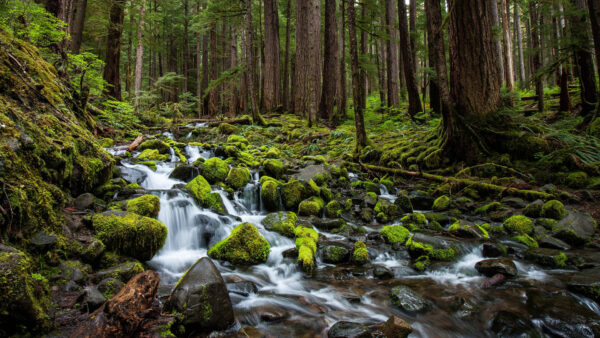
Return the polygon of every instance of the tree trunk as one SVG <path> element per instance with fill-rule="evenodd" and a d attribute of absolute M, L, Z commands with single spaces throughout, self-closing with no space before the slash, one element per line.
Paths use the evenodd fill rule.
<path fill-rule="evenodd" d="M 368 76 L 367 71 L 365 67 L 360 67 L 359 69 L 361 73 L 360 77 L 363 82 L 361 86 L 362 90 L 363 103 L 362 109 L 365 110 L 366 108 L 366 99 L 369 93 L 368 86 Z M 360 30 L 360 49 L 359 54 L 361 58 L 365 58 L 368 54 L 367 43 L 368 36 L 366 28 Z M 359 2 L 361 6 L 361 21 L 366 23 L 367 19 L 367 4 L 364 0 Z"/>
<path fill-rule="evenodd" d="M 588 7 L 591 20 L 591 24 L 594 44 L 595 48 L 596 61 L 596 65 L 598 69 L 598 73 L 600 74 L 600 0 L 588 0 Z M 596 118 L 600 117 L 600 104 L 598 104 L 595 116 Z"/>
<path fill-rule="evenodd" d="M 264 27 L 265 49 L 263 68 L 264 76 L 263 99 L 263 103 L 266 110 L 271 111 L 280 106 L 280 85 L 281 81 L 280 76 L 280 62 L 279 23 L 279 17 L 277 5 L 277 0 L 264 0 Z"/>
<path fill-rule="evenodd" d="M 489 1 L 473 0 L 453 0 L 451 5 L 449 25 L 450 69 L 450 96 L 453 106 L 444 120 L 442 148 L 448 156 L 454 159 L 458 158 L 473 162 L 479 158 L 481 151 L 487 151 L 487 144 L 482 140 L 488 136 L 485 127 L 497 122 L 492 122 L 501 103 L 500 91 L 502 83 L 498 45 L 493 33 L 494 20 L 493 15 L 493 7 Z"/>
<path fill-rule="evenodd" d="M 363 108 L 365 99 L 363 95 L 364 91 L 362 87 L 364 83 L 361 77 L 362 73 L 359 68 L 358 51 L 356 32 L 354 0 L 343 0 L 347 2 L 348 23 L 349 45 L 350 50 L 353 93 L 353 99 L 355 119 L 356 135 L 356 154 L 360 154 L 363 148 L 366 147 L 368 142 L 365 129 L 363 112 Z"/>
<path fill-rule="evenodd" d="M 503 37 L 502 41 L 503 53 L 503 58 L 505 85 L 508 91 L 511 92 L 514 90 L 514 77 L 513 79 L 514 71 L 512 53 L 512 46 L 510 34 L 510 21 L 509 23 L 510 12 L 507 0 L 500 0 L 500 8 L 502 15 L 502 25 Z"/>
<path fill-rule="evenodd" d="M 138 28 L 138 44 L 136 50 L 135 76 L 134 87 L 134 95 L 136 99 L 136 108 L 139 105 L 138 98 L 142 89 L 142 78 L 143 66 L 144 44 L 144 22 L 145 8 L 142 0 L 140 7 L 140 16 Z"/>
<path fill-rule="evenodd" d="M 399 96 L 399 87 L 398 83 L 399 77 L 399 66 L 398 47 L 397 43 L 398 39 L 398 34 L 395 22 L 396 14 L 396 7 L 393 0 L 385 0 L 386 14 L 386 27 L 389 38 L 387 41 L 387 72 L 388 106 L 394 108 L 398 108 L 400 103 Z"/>
<path fill-rule="evenodd" d="M 110 8 L 109 23 L 106 52 L 105 67 L 103 77 L 107 84 L 105 90 L 105 94 L 115 100 L 121 101 L 121 92 L 120 65 L 121 44 L 121 40 L 123 25 L 125 0 L 114 0 Z"/>
<path fill-rule="evenodd" d="M 87 0 L 78 0 L 76 6 L 74 6 L 73 21 L 70 32 L 71 38 L 70 49 L 73 54 L 79 54 L 81 46 L 86 13 L 87 4 Z"/>
<path fill-rule="evenodd" d="M 217 52 L 216 29 L 215 24 L 211 24 L 209 35 L 210 37 L 210 45 L 209 49 L 210 59 L 210 81 L 216 80 L 217 76 Z M 217 111 L 217 93 L 216 88 L 213 84 L 210 89 L 209 94 L 208 115 L 212 117 L 216 115 Z"/>
<path fill-rule="evenodd" d="M 574 50 L 575 61 L 578 72 L 581 91 L 581 103 L 582 109 L 580 114 L 584 117 L 584 124 L 591 122 L 598 102 L 598 92 L 596 86 L 593 58 L 591 52 L 592 48 L 590 38 L 588 33 L 589 29 L 589 23 L 587 22 L 585 13 L 588 9 L 584 0 L 571 0 L 577 12 L 573 12 L 570 18 L 571 24 L 571 30 L 572 38 L 570 39 Z M 595 17 L 594 21 L 598 20 Z"/>
<path fill-rule="evenodd" d="M 533 50 L 532 55 L 532 74 L 534 78 L 535 85 L 538 104 L 538 111 L 543 113 L 544 107 L 544 102 L 543 87 L 542 76 L 538 73 L 541 68 L 541 53 L 539 49 L 540 45 L 539 38 L 539 30 L 540 30 L 538 9 L 535 2 L 533 0 L 529 5 L 530 18 L 531 24 L 531 46 Z"/>
<path fill-rule="evenodd" d="M 252 10 L 251 6 L 252 2 L 251 0 L 246 0 L 246 27 L 245 34 L 246 66 L 247 70 L 246 75 L 246 81 L 249 97 L 249 102 L 251 107 L 252 113 L 253 124 L 263 125 L 263 120 L 259 111 L 259 107 L 256 93 L 254 73 L 255 73 L 253 57 Z"/>
<path fill-rule="evenodd" d="M 203 53 L 202 44 L 202 37 L 200 33 L 196 33 L 196 86 L 197 106 L 198 116 L 201 116 L 202 112 L 202 106 L 203 99 L 202 101 L 203 92 L 202 94 L 203 89 L 202 82 L 202 51 Z M 198 0 L 196 6 L 196 13 L 199 14 L 200 12 L 200 0 Z"/>
<path fill-rule="evenodd" d="M 525 80 L 525 65 L 523 51 L 523 45 L 521 29 L 521 24 L 519 6 L 519 0 L 515 0 L 514 9 L 514 15 L 515 31 L 517 43 L 519 68 L 519 87 L 523 88 Z"/>
<path fill-rule="evenodd" d="M 294 107 L 295 113 L 305 116 L 307 118 L 309 126 L 316 122 L 321 86 L 321 49 L 320 0 L 296 0 L 296 41 L 295 88 Z"/>
<path fill-rule="evenodd" d="M 283 104 L 284 110 L 288 111 L 290 107 L 289 98 L 289 87 L 290 77 L 289 73 L 290 63 L 290 45 L 291 7 L 291 0 L 287 0 L 286 26 L 286 36 L 284 61 L 283 80 Z"/>
<path fill-rule="evenodd" d="M 345 24 L 346 12 L 345 0 L 341 0 L 339 5 L 341 14 L 340 17 L 340 30 L 339 28 L 340 36 L 340 40 L 339 72 L 339 89 L 338 91 L 339 99 L 337 111 L 334 119 L 332 122 L 333 125 L 338 125 L 346 118 L 347 96 L 347 88 L 346 65 L 346 28 Z"/>
<path fill-rule="evenodd" d="M 430 61 L 435 70 L 435 77 L 432 81 L 439 92 L 437 99 L 432 95 L 431 99 L 432 105 L 432 110 L 434 105 L 439 107 L 436 112 L 441 113 L 445 122 L 449 120 L 450 98 L 447 73 L 444 38 L 442 28 L 442 17 L 440 0 L 425 0 L 425 11 L 426 13 L 428 45 Z M 434 99 L 437 101 L 435 104 Z"/>
<path fill-rule="evenodd" d="M 323 69 L 323 87 L 320 105 L 320 112 L 321 118 L 330 121 L 334 119 L 334 108 L 336 103 L 338 82 L 339 58 L 337 35 L 336 4 L 336 0 L 325 0 L 324 56 Z"/>
<path fill-rule="evenodd" d="M 376 43 L 377 51 L 376 55 L 377 57 L 378 68 L 378 72 L 380 84 L 380 104 L 383 108 L 388 106 L 387 99 L 388 87 L 386 74 L 387 70 L 386 66 L 387 62 L 387 57 L 386 42 L 381 40 Z"/>
<path fill-rule="evenodd" d="M 238 100 L 238 93 L 237 80 L 231 80 L 230 91 L 229 107 L 228 112 L 228 116 L 232 117 L 237 115 L 239 103 Z M 237 41 L 236 28 L 231 26 L 230 33 L 230 63 L 231 67 L 237 67 Z"/>
<path fill-rule="evenodd" d="M 497 5 L 497 0 L 481 0 L 484 1 L 488 1 L 491 8 L 492 16 L 493 27 L 499 31 L 503 28 L 500 25 L 499 13 Z M 502 46 L 501 39 L 494 34 L 494 38 L 496 39 L 497 45 L 497 51 L 499 59 L 502 60 Z M 503 63 L 501 61 L 500 66 L 501 77 L 503 80 L 505 76 L 504 71 Z"/>
<path fill-rule="evenodd" d="M 409 103 L 408 114 L 412 119 L 415 114 L 422 111 L 420 97 L 416 81 L 414 65 L 412 58 L 408 28 L 406 6 L 403 0 L 398 0 L 398 11 L 400 35 L 400 40 L 402 56 L 402 60 L 404 65 L 404 73 L 408 94 Z"/>
<path fill-rule="evenodd" d="M 209 97 L 205 92 L 208 87 L 209 83 L 209 76 L 210 72 L 209 61 L 209 37 L 205 33 L 202 37 L 202 74 L 201 89 L 203 106 L 202 113 L 204 115 L 208 115 L 209 109 Z"/>
<path fill-rule="evenodd" d="M 409 0 L 409 21 L 410 39 L 411 55 L 413 62 L 413 68 L 417 74 L 418 66 L 415 45 L 415 41 L 417 32 L 416 28 L 417 16 L 417 5 L 416 0 Z"/>

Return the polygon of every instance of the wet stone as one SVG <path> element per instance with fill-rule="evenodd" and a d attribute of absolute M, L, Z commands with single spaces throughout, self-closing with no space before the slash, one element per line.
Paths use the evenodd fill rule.
<path fill-rule="evenodd" d="M 408 287 L 403 285 L 399 285 L 391 289 L 391 298 L 392 304 L 405 311 L 411 313 L 421 313 L 429 311 L 432 307 L 431 303 L 425 299 L 419 294 L 414 291 Z"/>
<path fill-rule="evenodd" d="M 532 337 L 541 336 L 541 334 L 532 322 L 523 315 L 519 315 L 508 311 L 500 311 L 494 315 L 490 329 L 499 337 Z"/>
<path fill-rule="evenodd" d="M 259 316 L 261 320 L 265 321 L 270 322 L 280 321 L 285 319 L 289 316 L 288 312 L 284 309 L 280 307 L 273 305 L 264 305 L 254 308 L 254 310 Z"/>
<path fill-rule="evenodd" d="M 482 256 L 492 258 L 504 256 L 506 253 L 506 249 L 501 246 L 501 244 L 495 243 L 484 243 L 482 249 Z"/>
<path fill-rule="evenodd" d="M 93 194 L 89 193 L 85 193 L 80 195 L 75 199 L 74 204 L 75 208 L 79 210 L 86 210 L 91 209 L 94 205 L 94 200 L 95 198 Z"/>
<path fill-rule="evenodd" d="M 85 300 L 84 301 L 87 307 L 89 312 L 92 312 L 101 306 L 106 302 L 106 299 L 102 293 L 96 288 L 91 286 L 84 287 Z"/>
<path fill-rule="evenodd" d="M 485 260 L 480 261 L 475 264 L 475 269 L 480 273 L 488 277 L 491 277 L 497 274 L 502 274 L 509 278 L 517 276 L 517 267 L 511 259 L 507 258 L 499 258 L 495 259 L 491 259 Z"/>
<path fill-rule="evenodd" d="M 373 276 L 376 278 L 384 280 L 386 279 L 390 279 L 394 277 L 394 275 L 392 271 L 386 267 L 382 265 L 375 265 L 373 268 Z"/>
<path fill-rule="evenodd" d="M 47 250 L 53 247 L 57 242 L 57 236 L 54 234 L 50 234 L 45 231 L 41 231 L 34 234 L 34 235 L 31 239 L 31 243 L 39 249 L 42 250 Z"/>
<path fill-rule="evenodd" d="M 234 293 L 245 297 L 249 296 L 250 294 L 257 293 L 258 289 L 255 283 L 248 281 L 239 281 L 241 282 L 230 283 L 226 284 L 227 289 L 230 293 Z"/>
<path fill-rule="evenodd" d="M 386 338 L 406 338 L 413 330 L 410 324 L 401 318 L 395 316 L 391 316 L 385 323 L 383 329 Z"/>
<path fill-rule="evenodd" d="M 363 324 L 345 321 L 341 321 L 336 323 L 331 327 L 327 333 L 327 338 L 362 338 L 373 337 L 368 327 Z"/>
<path fill-rule="evenodd" d="M 550 236 L 544 235 L 542 235 L 540 239 L 538 241 L 539 246 L 542 248 L 554 249 L 561 250 L 569 250 L 571 249 L 570 245 L 559 239 Z"/>

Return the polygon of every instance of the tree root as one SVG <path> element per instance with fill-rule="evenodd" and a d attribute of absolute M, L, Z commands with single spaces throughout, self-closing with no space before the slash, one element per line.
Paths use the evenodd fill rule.
<path fill-rule="evenodd" d="M 493 163 L 483 163 L 485 164 L 481 164 L 465 168 L 458 172 L 455 176 L 457 178 L 463 175 L 469 175 L 471 174 L 471 170 L 481 168 L 488 166 L 492 166 L 506 171 L 509 172 L 526 180 L 530 180 L 530 177 L 512 168 L 506 166 L 500 165 Z"/>
<path fill-rule="evenodd" d="M 506 195 L 520 197 L 530 200 L 535 199 L 549 200 L 554 198 L 554 196 L 547 193 L 531 190 L 524 190 L 482 182 L 471 179 L 462 179 L 454 177 L 448 177 L 422 172 L 417 172 L 400 169 L 377 166 L 366 164 L 359 162 L 360 165 L 366 170 L 411 177 L 418 177 L 443 183 L 449 183 L 460 186 L 468 186 L 482 192 L 495 193 L 501 196 Z"/>

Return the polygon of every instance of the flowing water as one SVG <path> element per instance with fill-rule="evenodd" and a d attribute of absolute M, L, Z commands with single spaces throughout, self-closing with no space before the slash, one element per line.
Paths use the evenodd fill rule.
<path fill-rule="evenodd" d="M 226 263 L 214 261 L 226 280 L 242 280 L 254 283 L 259 291 L 246 294 L 230 293 L 237 320 L 243 325 L 251 325 L 273 336 L 290 336 L 310 333 L 320 335 L 336 322 L 342 320 L 371 324 L 384 322 L 392 313 L 408 319 L 414 328 L 413 337 L 492 336 L 488 328 L 491 316 L 500 308 L 517 308 L 523 306 L 524 288 L 528 285 L 549 285 L 557 281 L 553 275 L 527 263 L 516 261 L 519 271 L 517 287 L 483 290 L 479 287 L 485 279 L 474 270 L 475 263 L 483 259 L 480 244 L 467 244 L 468 248 L 456 262 L 433 265 L 426 273 L 417 273 L 409 265 L 410 260 L 406 252 L 387 249 L 376 251 L 371 258 L 373 264 L 381 265 L 391 270 L 394 275 L 392 280 L 380 280 L 373 277 L 370 269 L 348 265 L 332 265 L 317 261 L 317 270 L 312 277 L 307 277 L 292 258 L 284 258 L 283 252 L 295 246 L 293 240 L 267 230 L 260 223 L 267 213 L 261 208 L 259 174 L 253 171 L 251 182 L 232 196 L 221 190 L 213 190 L 221 194 L 228 215 L 221 215 L 198 206 L 192 197 L 182 189 L 184 182 L 168 178 L 178 161 L 177 156 L 173 156 L 172 162 L 157 164 L 157 170 L 153 171 L 144 165 L 122 162 L 122 175 L 127 181 L 139 183 L 142 187 L 160 198 L 161 208 L 158 218 L 169 228 L 165 246 L 147 263 L 160 273 L 164 284 L 173 285 L 197 259 L 207 255 L 208 248 L 229 235 L 233 228 L 242 222 L 249 222 L 255 225 L 272 247 L 266 263 L 248 267 L 235 267 Z M 433 310 L 423 314 L 403 313 L 389 303 L 389 289 L 399 283 L 406 284 L 428 298 L 437 300 Z M 185 150 L 190 163 L 201 157 L 206 159 L 214 155 L 197 146 L 187 146 Z M 580 296 L 575 304 L 581 304 L 600 314 L 597 304 Z M 456 300 L 464 302 L 458 311 L 450 313 L 442 304 Z M 272 321 L 263 313 L 279 313 L 280 320 Z M 340 240 L 342 236 L 323 233 L 330 240 Z M 391 199 L 395 197 L 382 187 L 382 194 Z M 368 231 L 378 231 L 373 227 L 367 227 Z"/>

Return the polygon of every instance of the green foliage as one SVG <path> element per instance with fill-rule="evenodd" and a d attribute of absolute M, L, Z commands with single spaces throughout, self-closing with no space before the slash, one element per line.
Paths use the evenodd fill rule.
<path fill-rule="evenodd" d="M 249 223 L 242 223 L 232 230 L 231 235 L 219 242 L 209 249 L 208 254 L 210 257 L 228 261 L 234 264 L 247 265 L 257 264 L 266 262 L 270 251 L 270 245 L 259 233 L 255 226 Z"/>
<path fill-rule="evenodd" d="M 387 242 L 392 244 L 397 243 L 404 244 L 409 235 L 409 231 L 405 227 L 401 226 L 384 226 L 380 231 L 380 233 L 385 240 Z"/>
<path fill-rule="evenodd" d="M 120 130 L 126 130 L 134 128 L 141 123 L 140 119 L 135 113 L 135 108 L 130 104 L 126 102 L 111 100 L 107 100 L 103 102 L 105 109 L 99 111 L 99 115 L 96 116 L 104 125 L 110 128 Z"/>
<path fill-rule="evenodd" d="M 71 86 L 78 92 L 83 95 L 85 90 L 89 90 L 90 95 L 100 96 L 105 88 L 106 84 L 103 77 L 104 62 L 98 58 L 98 56 L 92 53 L 85 52 L 80 54 L 68 54 L 69 62 L 69 68 L 68 68 Z"/>

